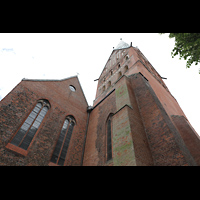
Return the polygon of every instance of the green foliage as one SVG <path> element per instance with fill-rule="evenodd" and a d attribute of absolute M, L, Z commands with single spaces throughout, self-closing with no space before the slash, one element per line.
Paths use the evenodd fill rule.
<path fill-rule="evenodd" d="M 180 58 L 179 59 L 183 58 L 188 61 L 187 62 L 186 67 L 189 68 L 194 62 L 196 66 L 200 61 L 200 33 L 170 33 L 169 36 L 169 38 L 175 38 L 175 46 L 171 53 L 172 57 L 173 57 L 179 54 Z M 161 33 L 159 34 L 163 34 L 165 33 Z"/>

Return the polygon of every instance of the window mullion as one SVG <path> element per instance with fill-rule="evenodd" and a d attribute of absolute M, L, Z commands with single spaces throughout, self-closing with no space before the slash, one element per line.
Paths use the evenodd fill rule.
<path fill-rule="evenodd" d="M 68 125 L 65 135 L 63 139 L 62 145 L 57 159 L 56 164 L 58 164 L 60 158 L 60 154 L 61 155 L 64 144 L 67 134 L 67 133 L 69 129 L 69 127 L 71 123 L 71 119 L 68 119 L 69 122 Z"/>
<path fill-rule="evenodd" d="M 35 117 L 35 118 L 28 129 L 26 133 L 23 137 L 21 141 L 18 146 L 20 146 L 26 136 L 31 128 L 36 119 L 40 113 L 44 106 L 44 104 L 42 104 L 42 106 L 38 113 Z M 29 113 L 29 115 L 30 115 L 30 114 Z M 29 117 L 29 116 L 28 115 L 28 117 Z"/>

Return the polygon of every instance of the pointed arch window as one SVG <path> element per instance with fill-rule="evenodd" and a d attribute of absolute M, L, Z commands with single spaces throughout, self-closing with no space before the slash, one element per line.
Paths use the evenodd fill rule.
<path fill-rule="evenodd" d="M 107 146 L 106 144 L 107 150 L 107 154 L 106 158 L 107 156 L 107 161 L 111 160 L 112 158 L 112 120 L 113 114 L 110 114 L 107 121 L 107 142 L 106 140 Z"/>
<path fill-rule="evenodd" d="M 124 68 L 124 72 L 127 72 L 128 70 L 128 66 L 127 64 Z"/>
<path fill-rule="evenodd" d="M 118 74 L 118 79 L 122 76 L 122 72 L 120 70 Z"/>
<path fill-rule="evenodd" d="M 63 124 L 62 129 L 60 133 L 59 137 L 54 150 L 50 161 L 58 165 L 59 165 L 63 166 L 66 158 L 67 152 L 69 145 L 70 141 L 74 126 L 75 126 L 75 120 L 73 116 L 67 116 Z"/>
<path fill-rule="evenodd" d="M 104 92 L 105 90 L 105 86 L 104 84 L 102 91 Z"/>
<path fill-rule="evenodd" d="M 110 74 L 112 77 L 113 73 L 113 70 L 110 70 Z"/>
<path fill-rule="evenodd" d="M 48 101 L 46 100 L 39 100 L 38 102 L 27 118 L 18 131 L 11 141 L 10 143 L 21 148 L 25 150 L 27 150 L 37 131 L 46 114 L 50 107 L 50 105 Z"/>
<path fill-rule="evenodd" d="M 111 81 L 109 81 L 107 85 L 107 87 L 108 89 L 111 85 Z"/>

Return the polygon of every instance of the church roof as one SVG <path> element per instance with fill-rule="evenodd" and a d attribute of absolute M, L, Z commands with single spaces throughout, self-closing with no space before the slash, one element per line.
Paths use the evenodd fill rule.
<path fill-rule="evenodd" d="M 122 49 L 130 47 L 131 46 L 123 41 L 121 40 L 123 39 L 121 39 L 117 46 L 113 49 L 115 50 Z"/>
<path fill-rule="evenodd" d="M 77 75 L 69 77 L 68 78 L 60 79 L 31 79 L 23 78 L 22 81 L 62 81 L 73 78 L 77 77 Z"/>

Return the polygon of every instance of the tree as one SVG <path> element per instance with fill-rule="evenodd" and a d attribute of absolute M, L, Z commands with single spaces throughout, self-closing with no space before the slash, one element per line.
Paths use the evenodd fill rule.
<path fill-rule="evenodd" d="M 173 59 L 175 55 L 178 55 L 179 53 L 180 57 L 179 59 L 184 58 L 185 60 L 188 59 L 187 62 L 186 67 L 189 68 L 194 62 L 196 66 L 200 61 L 200 33 L 170 33 L 169 36 L 169 38 L 175 38 L 175 46 L 171 53 Z M 159 34 L 163 34 L 165 33 L 161 33 Z"/>

